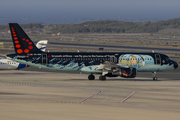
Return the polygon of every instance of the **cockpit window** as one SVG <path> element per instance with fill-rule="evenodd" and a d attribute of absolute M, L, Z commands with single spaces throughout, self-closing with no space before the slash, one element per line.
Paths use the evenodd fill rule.
<path fill-rule="evenodd" d="M 170 57 L 166 57 L 166 61 L 168 61 L 172 59 Z"/>

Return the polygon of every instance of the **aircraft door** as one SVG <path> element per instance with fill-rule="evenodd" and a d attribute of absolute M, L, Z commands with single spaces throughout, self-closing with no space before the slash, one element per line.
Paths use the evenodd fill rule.
<path fill-rule="evenodd" d="M 161 58 L 159 54 L 155 54 L 156 64 L 161 64 Z"/>
<path fill-rule="evenodd" d="M 47 64 L 47 54 L 42 54 L 42 64 L 45 65 Z"/>
<path fill-rule="evenodd" d="M 112 57 L 110 57 L 110 62 L 113 63 L 114 62 L 114 58 Z"/>
<path fill-rule="evenodd" d="M 118 62 L 116 57 L 110 57 L 110 62 L 113 63 L 117 63 Z"/>

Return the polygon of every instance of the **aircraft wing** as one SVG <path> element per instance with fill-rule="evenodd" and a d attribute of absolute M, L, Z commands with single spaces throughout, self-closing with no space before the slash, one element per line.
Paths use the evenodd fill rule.
<path fill-rule="evenodd" d="M 6 59 L 7 56 L 5 55 L 0 55 L 0 59 Z"/>
<path fill-rule="evenodd" d="M 103 70 L 102 76 L 103 75 L 109 74 L 108 73 L 109 70 L 114 70 L 112 69 L 121 67 L 125 68 L 129 68 L 129 66 L 122 66 L 112 63 L 108 61 L 105 61 L 105 62 L 99 65 L 96 69 L 97 70 Z"/>

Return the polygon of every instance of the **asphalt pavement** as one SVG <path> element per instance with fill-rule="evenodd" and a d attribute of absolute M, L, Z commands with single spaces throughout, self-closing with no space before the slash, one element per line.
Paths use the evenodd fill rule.
<path fill-rule="evenodd" d="M 165 53 L 178 54 L 180 53 L 180 49 L 178 48 L 171 48 L 155 47 L 149 47 L 133 46 L 129 46 L 119 45 L 103 44 L 96 44 L 86 43 L 70 42 L 61 42 L 49 41 L 48 44 L 49 42 L 48 46 L 56 46 L 71 47 L 87 48 L 93 48 L 91 49 L 96 48 L 96 49 L 98 48 L 111 49 L 122 50 L 120 51 L 125 50 L 130 50 L 134 51 L 135 50 L 141 52 L 150 52 L 154 51 L 156 52 Z M 9 43 L 10 43 L 13 41 L 9 39 L 0 39 L 0 42 Z M 36 40 L 32 40 L 36 43 L 38 41 Z"/>

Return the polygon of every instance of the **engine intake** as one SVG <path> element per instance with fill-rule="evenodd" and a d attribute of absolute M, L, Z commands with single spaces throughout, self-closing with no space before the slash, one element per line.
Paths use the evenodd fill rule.
<path fill-rule="evenodd" d="M 137 68 L 129 67 L 127 68 L 123 67 L 120 67 L 112 69 L 113 73 L 112 71 L 112 75 L 115 75 L 127 78 L 132 78 L 136 77 L 137 70 L 135 69 Z"/>

